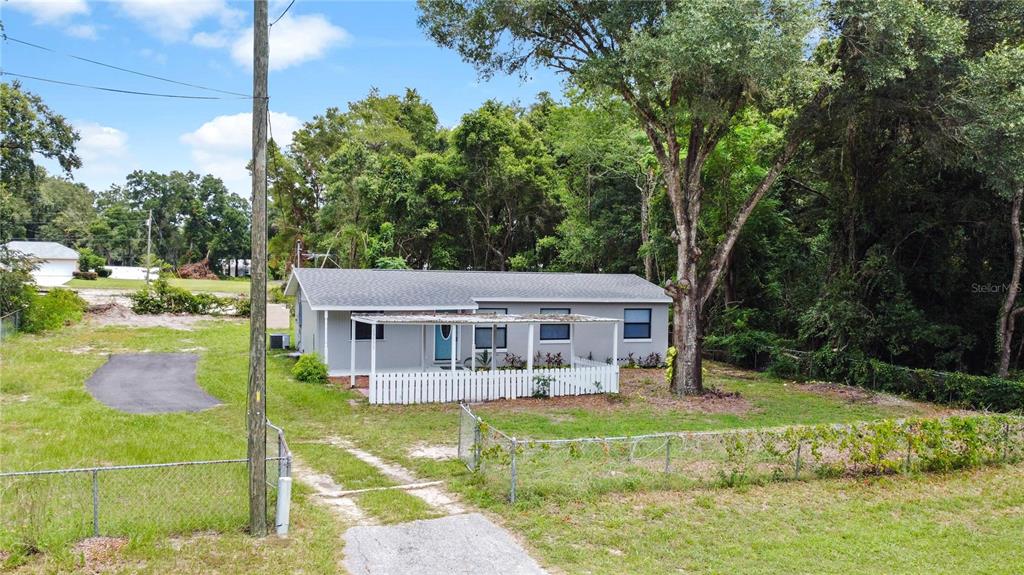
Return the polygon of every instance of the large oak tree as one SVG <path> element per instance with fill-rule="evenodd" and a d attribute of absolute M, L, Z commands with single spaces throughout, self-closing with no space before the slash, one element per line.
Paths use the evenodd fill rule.
<path fill-rule="evenodd" d="M 485 77 L 498 73 L 526 73 L 531 66 L 548 67 L 567 74 L 569 81 L 590 92 L 613 92 L 629 104 L 645 132 L 659 164 L 673 212 L 677 250 L 677 277 L 665 286 L 673 301 L 673 339 L 677 349 L 671 387 L 677 394 L 702 392 L 701 347 L 703 331 L 702 310 L 719 285 L 743 225 L 797 152 L 814 117 L 841 83 L 841 62 L 850 58 L 866 59 L 871 65 L 871 81 L 886 82 L 915 64 L 917 52 L 941 52 L 957 40 L 958 27 L 919 3 L 896 1 L 871 3 L 737 0 L 729 2 L 589 2 L 574 0 L 420 0 L 421 24 L 438 44 L 455 49 Z M 748 106 L 757 106 L 769 117 L 781 118 L 786 133 L 766 174 L 750 192 L 721 237 L 709 241 L 698 233 L 705 187 L 702 177 L 706 162 L 740 113 Z"/>

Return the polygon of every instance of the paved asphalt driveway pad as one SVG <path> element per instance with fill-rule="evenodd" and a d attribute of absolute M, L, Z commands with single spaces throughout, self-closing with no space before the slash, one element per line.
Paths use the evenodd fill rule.
<path fill-rule="evenodd" d="M 470 513 L 429 520 L 423 520 L 389 526 L 364 526 L 350 528 L 345 534 L 345 567 L 354 575 L 546 575 L 545 571 L 503 530 L 478 513 Z"/>
<path fill-rule="evenodd" d="M 86 383 L 87 390 L 99 401 L 111 407 L 127 413 L 143 414 L 199 411 L 218 405 L 219 401 L 202 390 L 196 383 L 196 367 L 198 356 L 194 354 L 176 353 L 144 353 L 140 354 L 121 354 L 111 355 L 106 363 L 94 372 Z"/>

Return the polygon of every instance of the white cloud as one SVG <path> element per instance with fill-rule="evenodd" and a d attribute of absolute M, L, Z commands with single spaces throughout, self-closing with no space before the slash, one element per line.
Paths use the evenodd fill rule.
<path fill-rule="evenodd" d="M 65 32 L 69 35 L 79 38 L 93 40 L 97 39 L 97 30 L 95 26 L 87 24 L 80 24 L 78 25 L 72 25 L 65 28 Z"/>
<path fill-rule="evenodd" d="M 89 121 L 78 121 L 73 123 L 81 138 L 76 147 L 77 152 L 85 163 L 112 157 L 123 157 L 126 151 L 127 135 L 121 130 Z"/>
<path fill-rule="evenodd" d="M 233 26 L 238 24 L 242 15 L 241 11 L 230 8 L 224 0 L 119 0 L 122 10 L 129 16 L 139 22 L 153 34 L 167 41 L 176 41 L 186 39 L 194 27 L 201 22 L 214 17 L 224 26 Z"/>
<path fill-rule="evenodd" d="M 193 35 L 191 42 L 196 45 L 207 48 L 222 48 L 227 46 L 230 41 L 225 31 L 220 31 L 215 33 L 205 32 L 199 32 Z"/>
<path fill-rule="evenodd" d="M 4 5 L 19 11 L 27 13 L 32 15 L 36 23 L 55 23 L 64 21 L 77 14 L 86 14 L 90 11 L 85 0 L 7 0 Z"/>
<path fill-rule="evenodd" d="M 250 160 L 251 152 L 251 131 L 252 117 L 250 113 L 239 114 L 218 116 L 207 122 L 194 131 L 183 134 L 179 139 L 185 144 L 191 147 L 191 154 L 199 172 L 212 174 L 222 179 L 230 191 L 247 198 L 250 194 L 250 175 L 246 168 Z M 276 143 L 282 148 L 291 145 L 292 133 L 302 125 L 299 119 L 284 113 L 270 112 L 271 129 Z"/>
<path fill-rule="evenodd" d="M 84 165 L 75 171 L 75 179 L 84 183 L 94 190 L 107 189 L 111 184 L 119 181 L 134 168 L 134 161 L 128 143 L 128 135 L 123 131 L 116 128 L 85 120 L 76 120 L 71 122 L 81 138 L 76 145 L 76 150 Z"/>
<path fill-rule="evenodd" d="M 270 29 L 270 70 L 279 70 L 311 60 L 322 58 L 329 49 L 351 43 L 352 37 L 346 30 L 330 23 L 325 16 L 319 14 L 295 16 L 288 14 Z M 232 45 L 231 52 L 233 59 L 239 64 L 251 67 L 253 48 L 253 31 L 250 27 Z"/>
<path fill-rule="evenodd" d="M 159 64 L 165 64 L 167 61 L 167 56 L 162 52 L 157 51 L 149 48 L 144 48 L 138 52 L 143 57 Z"/>

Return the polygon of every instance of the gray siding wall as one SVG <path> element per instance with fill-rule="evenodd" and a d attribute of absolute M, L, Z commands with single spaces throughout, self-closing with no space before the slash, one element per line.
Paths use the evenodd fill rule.
<path fill-rule="evenodd" d="M 652 312 L 651 338 L 647 340 L 627 340 L 623 338 L 621 321 L 617 324 L 618 346 L 618 361 L 623 362 L 631 352 L 637 359 L 654 352 L 664 356 L 668 343 L 668 305 L 661 304 L 552 303 L 488 302 L 479 304 L 481 308 L 505 308 L 512 314 L 539 313 L 541 308 L 569 308 L 572 313 L 623 319 L 625 308 L 650 308 Z M 428 369 L 434 366 L 434 327 L 386 325 L 383 339 L 377 341 L 377 370 L 419 370 L 421 363 L 421 349 Z M 315 350 L 326 358 L 331 375 L 348 374 L 350 367 L 350 313 L 345 311 L 330 311 L 327 337 L 329 350 L 325 355 L 323 348 L 323 312 L 313 312 L 307 308 L 303 309 L 302 348 L 303 353 Z M 576 355 L 604 361 L 612 356 L 612 324 L 573 324 L 573 347 Z M 514 353 L 525 359 L 528 347 L 528 325 L 507 325 L 508 350 L 498 353 L 498 363 L 503 365 L 505 353 Z M 568 363 L 570 344 L 540 341 L 539 326 L 534 326 L 534 352 L 542 355 L 561 353 L 564 360 Z M 356 374 L 367 374 L 370 367 L 370 340 L 356 340 Z M 473 326 L 459 326 L 457 359 L 460 363 L 471 355 Z M 317 330 L 315 348 L 311 347 L 313 329 Z"/>
<path fill-rule="evenodd" d="M 302 353 L 309 353 L 316 352 L 322 354 L 322 350 L 319 346 L 321 338 L 317 338 L 317 334 L 322 334 L 322 326 L 318 321 L 322 318 L 317 317 L 322 314 L 313 311 L 300 288 L 297 293 L 296 316 L 296 329 L 298 340 L 296 343 L 297 349 Z"/>

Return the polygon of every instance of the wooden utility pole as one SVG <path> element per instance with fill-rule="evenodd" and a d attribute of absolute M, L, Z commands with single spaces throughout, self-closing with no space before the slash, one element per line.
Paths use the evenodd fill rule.
<path fill-rule="evenodd" d="M 253 536 L 266 536 L 267 528 L 266 440 L 266 267 L 267 239 L 266 161 L 268 118 L 268 68 L 269 36 L 267 0 L 254 0 L 254 43 L 252 137 L 251 259 L 250 272 L 251 279 L 250 300 L 251 306 L 247 413 L 250 531 Z"/>

